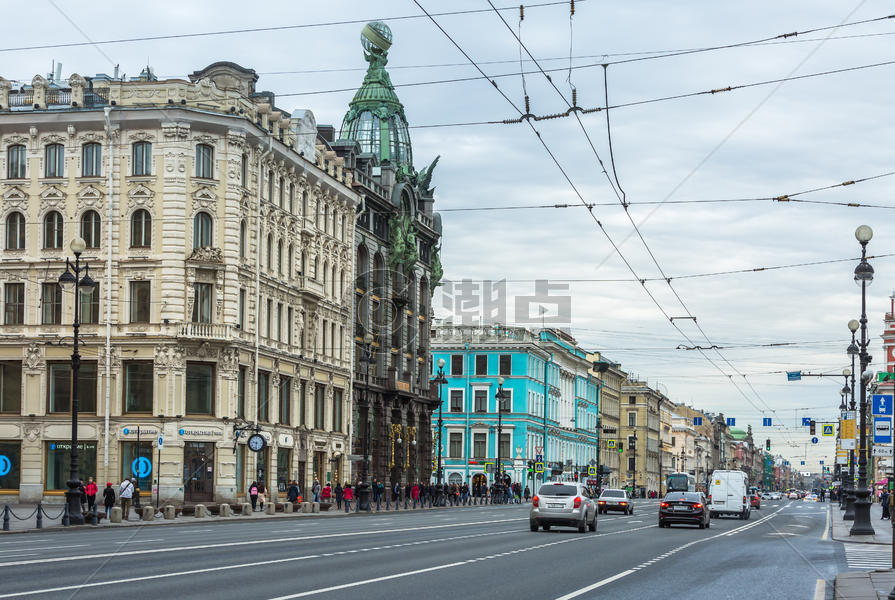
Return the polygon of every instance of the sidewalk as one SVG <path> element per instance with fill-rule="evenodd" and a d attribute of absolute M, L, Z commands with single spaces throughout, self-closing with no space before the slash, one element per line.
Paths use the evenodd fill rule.
<path fill-rule="evenodd" d="M 16 516 L 10 515 L 10 530 L 0 532 L 6 534 L 64 530 L 101 529 L 142 526 L 185 525 L 284 519 L 329 518 L 365 515 L 369 513 L 356 511 L 356 503 L 350 513 L 334 508 L 316 513 L 306 513 L 298 512 L 288 513 L 278 512 L 272 515 L 261 511 L 250 513 L 246 516 L 236 515 L 225 517 L 211 515 L 201 518 L 180 515 L 174 520 L 165 520 L 161 513 L 157 513 L 152 521 L 141 521 L 133 511 L 130 520 L 119 523 L 112 523 L 103 518 L 99 525 L 61 526 L 61 518 L 62 504 L 43 504 L 44 511 L 55 517 L 59 513 L 60 517 L 52 520 L 44 516 L 42 529 L 36 529 L 36 504 L 7 505 Z M 524 502 L 518 505 L 508 504 L 473 504 L 428 508 L 402 508 L 396 510 L 393 503 L 387 511 L 384 502 L 378 512 L 374 502 L 370 514 L 396 514 L 435 510 L 443 510 L 499 506 L 526 506 Z M 0 505 L 0 518 L 4 506 Z M 28 517 L 20 520 L 16 517 Z"/>
<path fill-rule="evenodd" d="M 836 576 L 834 586 L 834 598 L 846 600 L 885 600 L 895 586 L 895 570 L 888 569 L 883 570 L 848 572 L 841 573 Z M 881 520 L 881 506 L 877 503 L 871 504 L 871 523 L 875 531 L 875 535 L 863 536 L 853 536 L 848 533 L 854 521 L 843 521 L 842 516 L 845 512 L 839 509 L 837 502 L 832 507 L 832 539 L 844 543 L 855 544 L 891 545 L 893 534 L 891 522 L 887 520 Z"/>

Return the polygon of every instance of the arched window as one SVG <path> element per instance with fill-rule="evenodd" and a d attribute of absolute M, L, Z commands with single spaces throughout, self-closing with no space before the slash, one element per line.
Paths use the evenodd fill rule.
<path fill-rule="evenodd" d="M 278 264 L 277 273 L 282 276 L 283 272 L 283 243 L 281 239 L 278 242 L 277 258 Z"/>
<path fill-rule="evenodd" d="M 64 146 L 61 144 L 48 144 L 45 148 L 45 177 L 50 178 L 60 178 L 64 176 Z"/>
<path fill-rule="evenodd" d="M 213 223 L 212 218 L 207 212 L 198 212 L 194 218 L 194 248 L 200 248 L 211 247 L 213 235 Z"/>
<path fill-rule="evenodd" d="M 322 226 L 321 230 L 325 233 L 329 233 L 328 218 L 328 208 L 325 204 L 323 207 L 322 222 Z"/>
<path fill-rule="evenodd" d="M 99 214 L 95 211 L 89 210 L 82 215 L 81 222 L 81 237 L 85 240 L 87 248 L 99 248 L 101 235 L 101 223 Z"/>
<path fill-rule="evenodd" d="M 44 248 L 49 249 L 61 249 L 63 244 L 63 219 L 61 214 L 56 211 L 51 211 L 44 217 Z"/>
<path fill-rule="evenodd" d="M 302 190 L 302 216 L 306 218 L 308 217 L 308 194 L 307 190 Z"/>
<path fill-rule="evenodd" d="M 19 250 L 25 248 L 25 218 L 23 214 L 18 212 L 13 212 L 6 218 L 6 249 L 11 250 Z"/>
<path fill-rule="evenodd" d="M 280 176 L 279 180 L 278 201 L 278 206 L 283 209 L 284 206 L 284 199 L 285 185 L 284 178 Z"/>
<path fill-rule="evenodd" d="M 246 221 L 242 220 L 240 223 L 239 253 L 240 258 L 246 258 L 246 249 L 247 227 Z"/>
<path fill-rule="evenodd" d="M 295 205 L 295 188 L 294 183 L 288 183 L 289 191 L 289 196 L 288 194 L 289 202 L 289 212 L 294 213 L 295 208 L 294 203 Z"/>
<path fill-rule="evenodd" d="M 266 260 L 267 258 L 266 266 L 269 271 L 273 269 L 272 256 L 273 240 L 272 233 L 269 233 L 267 237 L 266 244 Z"/>
<path fill-rule="evenodd" d="M 132 214 L 131 221 L 131 247 L 138 248 L 147 248 L 151 246 L 151 215 L 146 209 L 139 209 Z"/>
<path fill-rule="evenodd" d="M 211 145 L 205 144 L 198 144 L 196 147 L 196 178 L 213 179 L 213 167 L 214 149 Z"/>
<path fill-rule="evenodd" d="M 322 281 L 324 289 L 324 294 L 329 296 L 331 291 L 329 287 L 328 276 L 328 272 L 329 268 L 328 266 L 328 262 L 324 261 L 323 265 L 322 274 Z"/>
<path fill-rule="evenodd" d="M 93 142 L 82 145 L 82 176 L 87 177 L 97 177 L 101 175 L 101 144 Z"/>
<path fill-rule="evenodd" d="M 337 269 L 334 263 L 331 268 L 331 290 L 332 296 L 337 297 L 338 292 L 337 285 L 338 281 L 336 277 Z"/>
<path fill-rule="evenodd" d="M 369 276 L 368 272 L 369 268 L 368 261 L 368 254 L 366 248 L 363 246 L 359 246 L 357 250 L 356 268 L 357 272 L 356 287 L 367 292 L 368 288 Z"/>
<path fill-rule="evenodd" d="M 26 149 L 24 145 L 13 145 L 8 147 L 7 152 L 7 177 L 10 179 L 24 179 L 26 176 Z"/>

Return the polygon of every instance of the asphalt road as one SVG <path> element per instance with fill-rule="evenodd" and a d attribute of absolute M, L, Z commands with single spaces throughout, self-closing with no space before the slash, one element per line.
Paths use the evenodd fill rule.
<path fill-rule="evenodd" d="M 489 598 L 502 597 L 564 600 L 604 597 L 641 600 L 658 596 L 694 599 L 755 598 L 813 598 L 818 579 L 829 581 L 846 566 L 842 544 L 823 539 L 830 504 L 785 502 L 766 504 L 748 520 L 714 519 L 709 530 L 687 527 L 657 528 L 656 503 L 640 503 L 632 516 L 600 515 L 596 534 L 554 527 L 550 532 L 529 532 L 526 506 L 494 506 L 289 521 L 232 522 L 205 526 L 178 526 L 34 533 L 0 537 L 0 598 L 148 598 L 281 599 L 311 596 L 324 599 L 358 595 L 367 600 Z"/>

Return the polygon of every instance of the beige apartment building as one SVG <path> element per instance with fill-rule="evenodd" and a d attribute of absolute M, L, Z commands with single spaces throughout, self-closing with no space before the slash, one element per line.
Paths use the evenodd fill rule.
<path fill-rule="evenodd" d="M 619 363 L 613 362 L 598 352 L 588 354 L 588 359 L 592 364 L 591 374 L 600 380 L 599 405 L 600 435 L 599 441 L 600 447 L 600 463 L 610 470 L 609 476 L 605 476 L 604 487 L 617 488 L 624 485 L 626 475 L 623 469 L 623 454 L 618 451 L 618 444 L 622 439 L 620 425 L 620 399 L 622 386 L 627 377 L 626 373 L 621 370 Z"/>
<path fill-rule="evenodd" d="M 0 79 L 0 195 L 5 238 L 0 252 L 3 317 L 0 327 L 0 451 L 13 467 L 0 478 L 0 494 L 13 502 L 58 498 L 66 487 L 71 436 L 71 350 L 75 309 L 79 310 L 81 345 L 79 440 L 81 477 L 115 482 L 137 475 L 144 500 L 199 502 L 237 500 L 252 480 L 261 478 L 273 492 L 295 478 L 305 490 L 314 476 L 327 480 L 346 479 L 350 444 L 354 216 L 357 199 L 350 172 L 320 136 L 310 111 L 283 112 L 272 94 L 255 90 L 256 72 L 231 63 L 216 63 L 183 79 L 157 80 L 148 69 L 132 80 L 103 76 L 52 81 L 38 75 L 25 84 Z M 77 300 L 56 283 L 73 255 L 68 244 L 77 236 L 87 243 L 80 260 L 99 285 L 91 296 Z M 259 453 L 245 447 L 252 427 L 267 441 Z"/>
<path fill-rule="evenodd" d="M 620 430 L 624 445 L 623 459 L 625 482 L 640 493 L 660 492 L 661 478 L 661 410 L 669 400 L 660 392 L 652 388 L 644 381 L 628 378 L 621 387 L 620 414 L 621 425 Z"/>

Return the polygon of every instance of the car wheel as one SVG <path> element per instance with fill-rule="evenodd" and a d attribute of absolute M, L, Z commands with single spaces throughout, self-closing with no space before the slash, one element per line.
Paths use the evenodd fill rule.
<path fill-rule="evenodd" d="M 530 521 L 530 531 L 535 532 L 537 532 L 539 528 L 538 524 L 536 522 L 532 521 Z"/>
<path fill-rule="evenodd" d="M 705 524 L 706 529 L 710 528 L 711 522 L 710 524 L 710 520 L 707 520 Z"/>
<path fill-rule="evenodd" d="M 547 524 L 545 524 L 541 526 L 544 531 L 550 531 L 550 528 L 551 526 Z"/>
<path fill-rule="evenodd" d="M 585 533 L 587 529 L 586 521 L 586 517 L 581 520 L 581 522 L 577 524 L 577 528 L 579 533 Z"/>
<path fill-rule="evenodd" d="M 704 524 L 701 520 L 698 526 L 700 530 L 701 529 L 705 529 L 705 522 Z"/>
<path fill-rule="evenodd" d="M 633 516 L 634 512 L 633 514 L 633 508 L 630 509 L 628 514 Z"/>
<path fill-rule="evenodd" d="M 749 520 L 751 513 L 751 511 L 747 510 L 744 518 L 745 520 Z"/>
<path fill-rule="evenodd" d="M 597 528 L 597 518 L 596 513 L 595 513 L 591 523 L 589 526 L 589 530 L 592 532 L 595 532 Z"/>
<path fill-rule="evenodd" d="M 659 520 L 658 525 L 660 528 L 664 528 L 665 526 L 664 522 L 661 520 Z"/>

